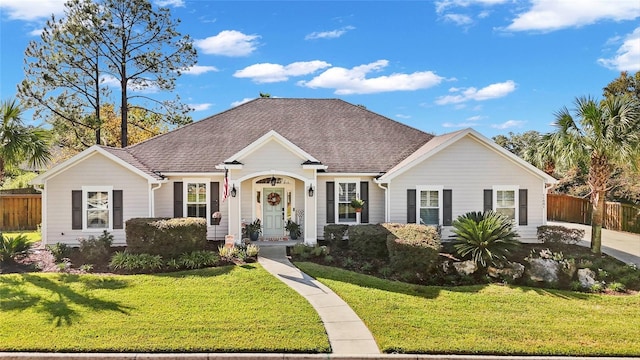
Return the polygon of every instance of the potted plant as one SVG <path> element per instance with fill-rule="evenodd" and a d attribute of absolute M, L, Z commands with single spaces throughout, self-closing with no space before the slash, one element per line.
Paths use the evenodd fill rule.
<path fill-rule="evenodd" d="M 251 241 L 257 241 L 262 231 L 261 228 L 261 223 L 260 219 L 256 219 L 255 221 L 251 223 L 247 223 L 244 228 L 244 236 L 250 238 Z"/>
<path fill-rule="evenodd" d="M 356 212 L 361 212 L 362 209 L 365 203 L 362 199 L 357 198 L 353 198 L 351 202 L 351 206 L 355 209 Z"/>
<path fill-rule="evenodd" d="M 285 228 L 289 233 L 291 241 L 292 240 L 297 240 L 298 238 L 301 234 L 301 229 L 300 225 L 295 222 L 291 220 L 287 220 L 287 222 L 285 226 Z"/>

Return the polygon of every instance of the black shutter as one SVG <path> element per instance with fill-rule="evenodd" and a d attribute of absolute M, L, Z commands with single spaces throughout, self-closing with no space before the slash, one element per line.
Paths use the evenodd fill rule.
<path fill-rule="evenodd" d="M 443 190 L 443 226 L 451 226 L 452 224 L 452 190 L 448 189 L 444 189 L 446 190 Z"/>
<path fill-rule="evenodd" d="M 181 182 L 174 182 L 174 218 L 184 217 L 183 216 L 183 183 Z"/>
<path fill-rule="evenodd" d="M 113 190 L 113 229 L 123 229 L 123 190 Z"/>
<path fill-rule="evenodd" d="M 328 224 L 335 223 L 335 182 L 327 182 L 326 185 L 326 221 Z"/>
<path fill-rule="evenodd" d="M 209 221 L 211 225 L 214 225 L 212 214 L 215 212 L 219 211 L 219 203 L 220 187 L 220 183 L 218 182 L 211 182 L 210 185 L 210 217 Z"/>
<path fill-rule="evenodd" d="M 528 225 L 527 213 L 528 203 L 527 199 L 528 195 L 528 190 L 526 189 L 520 189 L 519 192 L 519 225 Z"/>
<path fill-rule="evenodd" d="M 365 181 L 360 183 L 360 198 L 365 202 L 363 208 L 361 212 L 360 222 L 363 223 L 369 223 L 369 217 L 368 186 L 368 182 Z"/>
<path fill-rule="evenodd" d="M 416 223 L 416 190 L 414 189 L 407 189 L 407 223 Z"/>
<path fill-rule="evenodd" d="M 489 211 L 493 210 L 493 193 L 491 189 L 485 189 L 484 192 L 484 206 L 483 211 Z"/>
<path fill-rule="evenodd" d="M 77 230 L 82 230 L 82 190 L 72 190 L 72 229 Z"/>

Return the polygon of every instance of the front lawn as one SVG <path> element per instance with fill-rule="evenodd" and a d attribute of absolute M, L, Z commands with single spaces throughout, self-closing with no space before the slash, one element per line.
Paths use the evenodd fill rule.
<path fill-rule="evenodd" d="M 22 234 L 26 236 L 27 236 L 28 239 L 30 243 L 35 243 L 39 241 L 41 241 L 41 234 L 39 231 L 34 230 L 30 230 L 26 231 L 6 231 L 1 233 L 7 237 L 15 237 Z"/>
<path fill-rule="evenodd" d="M 458 354 L 537 355 L 620 356 L 640 356 L 640 295 L 615 296 L 514 286 L 484 285 L 449 287 L 423 286 L 392 281 L 307 262 L 295 263 L 300 269 L 328 286 L 347 302 L 368 326 L 383 352 Z"/>
<path fill-rule="evenodd" d="M 111 275 L 33 274 L 0 274 L 0 351 L 95 352 L 325 352 L 330 349 L 325 330 L 319 317 L 307 301 L 267 272 L 257 263 L 164 274 L 123 276 Z"/>

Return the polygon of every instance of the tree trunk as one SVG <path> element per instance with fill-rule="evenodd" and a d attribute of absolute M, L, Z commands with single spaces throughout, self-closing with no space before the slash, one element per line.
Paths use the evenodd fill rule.
<path fill-rule="evenodd" d="M 597 254 L 601 254 L 601 243 L 602 229 L 605 206 L 605 199 L 607 188 L 607 183 L 611 173 L 611 168 L 605 155 L 596 154 L 592 154 L 591 159 L 588 182 L 592 190 L 591 199 L 592 212 L 591 219 L 592 234 L 591 235 L 591 252 Z"/>
<path fill-rule="evenodd" d="M 0 155 L 0 184 L 1 186 L 4 180 L 5 172 L 5 164 L 4 160 Z"/>

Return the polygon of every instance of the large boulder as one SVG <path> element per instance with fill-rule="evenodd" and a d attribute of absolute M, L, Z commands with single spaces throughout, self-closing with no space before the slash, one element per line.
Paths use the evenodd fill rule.
<path fill-rule="evenodd" d="M 508 280 L 515 280 L 521 278 L 523 275 L 525 270 L 525 266 L 519 263 L 512 262 L 508 262 L 505 266 L 501 268 L 489 267 L 487 270 L 488 275 L 494 278 L 498 278 Z"/>
<path fill-rule="evenodd" d="M 577 274 L 578 280 L 583 288 L 588 289 L 592 287 L 596 282 L 595 278 L 596 276 L 595 272 L 590 269 L 586 268 L 582 269 L 577 270 Z"/>
<path fill-rule="evenodd" d="M 454 268 L 459 275 L 470 275 L 477 271 L 478 267 L 476 263 L 474 261 L 468 260 L 467 261 L 459 262 L 454 262 L 453 265 Z"/>
<path fill-rule="evenodd" d="M 554 283 L 559 281 L 558 274 L 562 267 L 561 264 L 554 260 L 551 259 L 535 258 L 528 260 L 530 266 L 528 270 L 528 274 L 531 280 L 539 282 Z"/>

